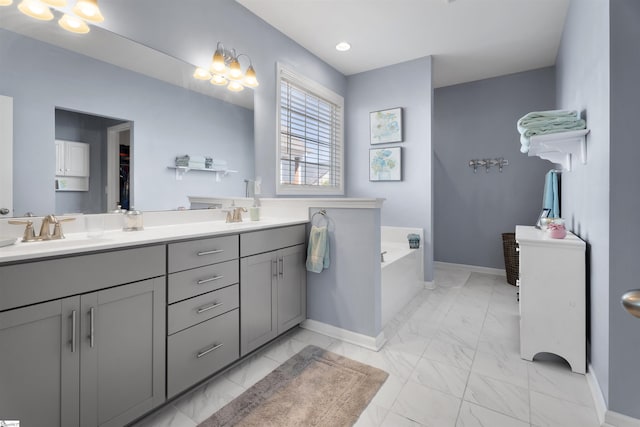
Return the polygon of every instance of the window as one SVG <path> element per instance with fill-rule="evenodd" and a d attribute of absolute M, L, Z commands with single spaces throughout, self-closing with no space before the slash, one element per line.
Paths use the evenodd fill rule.
<path fill-rule="evenodd" d="M 277 167 L 278 177 L 277 194 L 307 194 L 344 195 L 343 174 L 343 120 L 344 98 L 322 86 L 283 67 L 279 63 L 278 68 L 279 95 L 277 99 L 278 141 L 278 150 Z"/>

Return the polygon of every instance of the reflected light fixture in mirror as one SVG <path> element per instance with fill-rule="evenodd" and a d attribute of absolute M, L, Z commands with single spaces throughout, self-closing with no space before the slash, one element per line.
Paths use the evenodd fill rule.
<path fill-rule="evenodd" d="M 58 21 L 59 26 L 72 33 L 83 34 L 87 33 L 91 30 L 85 21 L 96 22 L 102 22 L 104 18 L 99 9 L 97 4 L 97 0 L 78 0 L 73 9 L 74 14 L 68 13 L 63 13 L 63 15 Z M 28 16 L 39 20 L 48 21 L 54 19 L 54 15 L 50 7 L 60 8 L 66 6 L 67 0 L 22 0 L 18 5 L 18 10 Z M 13 0 L 0 0 L 0 6 L 8 6 L 12 4 Z"/>
<path fill-rule="evenodd" d="M 217 42 L 217 47 L 212 59 L 209 69 L 197 67 L 193 75 L 195 79 L 202 80 L 207 80 L 212 84 L 222 86 L 226 85 L 228 90 L 235 92 L 242 91 L 245 87 L 254 88 L 259 85 L 256 73 L 249 56 L 245 54 L 237 54 L 235 49 L 226 50 L 221 42 Z M 249 62 L 246 72 L 243 73 L 239 58 L 246 57 Z"/>
<path fill-rule="evenodd" d="M 88 21 L 96 23 L 104 21 L 104 18 L 99 9 L 97 4 L 97 0 L 78 0 L 76 4 L 73 9 L 73 12 L 80 17 Z"/>

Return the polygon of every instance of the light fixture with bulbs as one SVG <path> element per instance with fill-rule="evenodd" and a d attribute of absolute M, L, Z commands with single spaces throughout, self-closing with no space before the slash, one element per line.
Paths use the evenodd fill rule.
<path fill-rule="evenodd" d="M 77 0 L 72 13 L 63 13 L 62 17 L 58 20 L 58 24 L 64 29 L 70 32 L 81 34 L 88 33 L 90 29 L 86 21 L 97 23 L 102 22 L 104 18 L 99 9 L 97 4 L 97 0 Z M 17 7 L 19 11 L 28 16 L 39 20 L 50 21 L 55 17 L 50 7 L 59 8 L 64 8 L 67 4 L 67 0 L 21 0 Z M 10 6 L 14 0 L 0 0 L 0 6 Z"/>
<path fill-rule="evenodd" d="M 193 77 L 199 80 L 208 80 L 212 85 L 227 86 L 228 90 L 235 92 L 241 91 L 246 87 L 254 88 L 259 85 L 256 74 L 249 56 L 245 54 L 237 54 L 235 49 L 226 50 L 220 41 L 218 42 L 212 61 L 208 69 L 201 67 L 196 68 Z M 246 57 L 250 63 L 245 72 L 242 71 L 242 67 L 239 60 L 240 57 Z"/>

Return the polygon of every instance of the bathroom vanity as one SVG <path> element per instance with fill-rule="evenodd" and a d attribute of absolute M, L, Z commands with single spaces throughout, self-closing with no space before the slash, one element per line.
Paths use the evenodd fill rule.
<path fill-rule="evenodd" d="M 29 426 L 122 426 L 138 418 L 164 402 L 223 369 L 302 321 L 306 318 L 305 221 L 275 221 L 235 226 L 194 224 L 152 228 L 132 233 L 117 232 L 87 244 L 72 241 L 24 243 L 0 252 L 0 413 L 4 419 L 16 419 Z"/>

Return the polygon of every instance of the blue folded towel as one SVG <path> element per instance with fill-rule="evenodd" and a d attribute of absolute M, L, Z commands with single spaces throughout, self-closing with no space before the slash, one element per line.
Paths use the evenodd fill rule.
<path fill-rule="evenodd" d="M 558 186 L 558 179 L 556 171 L 551 170 L 546 174 L 545 178 L 545 182 L 543 198 L 543 209 L 550 209 L 549 217 L 556 218 L 560 217 L 559 201 Z"/>
<path fill-rule="evenodd" d="M 326 269 L 330 266 L 329 251 L 328 231 L 326 226 L 319 227 L 317 226 L 312 226 L 311 228 L 307 253 L 306 269 L 311 272 L 319 273 L 324 269 Z"/>

